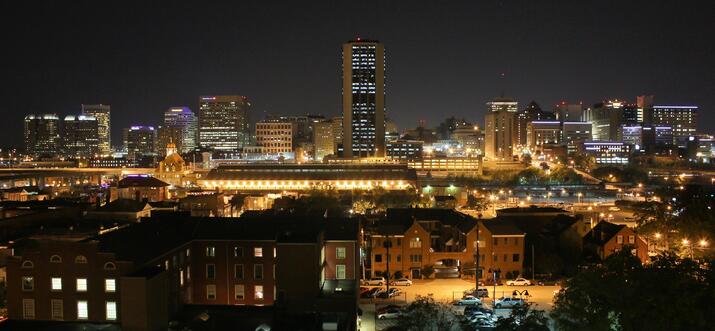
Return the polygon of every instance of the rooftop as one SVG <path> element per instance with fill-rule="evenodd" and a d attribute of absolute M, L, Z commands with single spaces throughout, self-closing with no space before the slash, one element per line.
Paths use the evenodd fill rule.
<path fill-rule="evenodd" d="M 146 175 L 131 175 L 121 179 L 118 183 L 118 188 L 139 187 L 165 187 L 170 185 L 154 177 Z"/>

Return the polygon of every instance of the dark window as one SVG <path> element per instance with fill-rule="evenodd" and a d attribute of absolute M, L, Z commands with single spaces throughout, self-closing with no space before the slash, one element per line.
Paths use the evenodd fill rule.
<path fill-rule="evenodd" d="M 243 264 L 236 264 L 234 267 L 234 273 L 235 279 L 239 279 L 239 280 L 243 279 L 244 275 L 244 271 Z"/>
<path fill-rule="evenodd" d="M 519 254 L 513 254 L 513 262 L 519 262 L 519 258 L 520 258 Z"/>
<path fill-rule="evenodd" d="M 234 247 L 234 257 L 243 257 L 243 248 L 241 247 Z"/>
<path fill-rule="evenodd" d="M 382 255 L 380 254 L 376 254 L 375 257 L 375 262 L 382 262 Z"/>
<path fill-rule="evenodd" d="M 263 265 L 261 264 L 258 264 L 254 265 L 254 279 L 257 280 L 262 280 L 263 278 Z"/>
<path fill-rule="evenodd" d="M 494 246 L 498 245 L 498 238 L 494 238 L 493 241 L 493 245 L 496 245 Z"/>
<path fill-rule="evenodd" d="M 213 264 L 207 264 L 206 267 L 206 278 L 209 279 L 215 279 L 215 265 Z"/>

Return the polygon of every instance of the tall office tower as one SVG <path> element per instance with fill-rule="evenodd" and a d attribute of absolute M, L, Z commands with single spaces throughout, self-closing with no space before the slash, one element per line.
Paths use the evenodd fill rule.
<path fill-rule="evenodd" d="M 326 118 L 322 115 L 307 114 L 309 115 L 270 115 L 266 116 L 266 121 L 283 122 L 291 123 L 293 128 L 293 149 L 297 148 L 299 144 L 310 143 L 313 137 L 313 124 Z"/>
<path fill-rule="evenodd" d="M 502 110 L 487 112 L 485 119 L 485 156 L 490 159 L 503 160 L 511 160 L 513 155 L 513 129 L 515 126 L 516 117 L 517 113 L 511 111 Z"/>
<path fill-rule="evenodd" d="M 124 143 L 127 153 L 127 158 L 130 160 L 137 160 L 143 157 L 151 157 L 157 155 L 156 132 L 155 128 L 151 126 L 132 126 L 132 127 L 124 129 Z"/>
<path fill-rule="evenodd" d="M 36 115 L 32 114 L 26 116 L 24 120 L 24 135 L 25 149 L 26 153 L 35 156 L 57 156 L 61 149 L 60 120 L 56 114 L 44 114 Z"/>
<path fill-rule="evenodd" d="M 197 147 L 197 128 L 198 120 L 194 113 L 187 107 L 172 107 L 164 113 L 164 126 L 171 127 L 176 127 L 181 129 L 181 136 L 179 141 L 173 141 L 180 153 L 183 153 L 191 151 Z M 160 144 L 160 149 L 162 149 L 166 146 Z"/>
<path fill-rule="evenodd" d="M 674 142 L 679 147 L 686 147 L 689 136 L 695 136 L 697 127 L 697 118 L 698 106 L 673 106 L 657 105 L 653 107 L 653 124 L 657 126 L 668 126 L 672 127 Z"/>
<path fill-rule="evenodd" d="M 562 139 L 561 141 L 567 145 L 567 151 L 569 155 L 573 154 L 582 149 L 584 142 L 592 140 L 592 123 L 588 122 L 566 122 L 562 122 Z"/>
<path fill-rule="evenodd" d="M 157 130 L 157 151 L 159 155 L 163 157 L 167 155 L 167 146 L 172 143 L 180 154 L 184 149 L 184 128 L 177 126 L 170 126 L 166 125 L 164 126 L 160 126 Z"/>
<path fill-rule="evenodd" d="M 343 44 L 342 49 L 343 63 L 342 67 L 343 133 L 343 157 L 385 157 L 385 54 L 384 45 L 377 41 L 362 40 L 358 39 Z"/>
<path fill-rule="evenodd" d="M 517 150 L 529 146 L 527 142 L 528 123 L 535 121 L 539 121 L 554 120 L 556 116 L 554 113 L 543 111 L 539 105 L 534 100 L 526 106 L 524 110 L 518 113 L 516 122 L 514 122 L 515 126 L 513 130 L 513 136 L 512 140 L 515 146 L 513 147 Z"/>
<path fill-rule="evenodd" d="M 287 121 L 283 121 L 276 119 L 271 120 L 266 120 L 258 122 L 255 127 L 256 143 L 257 145 L 262 147 L 262 153 L 275 156 L 282 156 L 292 158 L 293 152 L 293 144 L 294 128 L 293 123 Z"/>
<path fill-rule="evenodd" d="M 642 116 L 642 112 L 640 112 L 638 106 L 635 104 L 624 104 L 622 108 L 622 119 L 621 126 L 630 126 L 639 125 L 643 123 Z"/>
<path fill-rule="evenodd" d="M 245 146 L 249 145 L 251 136 L 249 118 L 249 114 L 251 105 L 246 96 L 201 96 L 199 102 L 199 118 L 198 122 L 199 140 L 199 146 L 209 148 L 221 151 L 236 151 Z"/>
<path fill-rule="evenodd" d="M 64 152 L 67 157 L 75 157 L 88 158 L 97 156 L 100 152 L 99 146 L 98 121 L 94 116 L 86 115 L 67 115 L 64 119 L 62 132 L 63 131 Z"/>
<path fill-rule="evenodd" d="M 334 137 L 334 146 L 333 155 L 337 155 L 339 145 L 342 145 L 343 139 L 343 119 L 340 115 L 339 117 L 335 117 L 331 119 L 332 124 L 332 128 Z"/>
<path fill-rule="evenodd" d="M 314 159 L 317 161 L 322 161 L 325 156 L 334 154 L 334 145 L 335 139 L 333 129 L 333 125 L 332 121 L 324 121 L 320 122 L 314 123 L 313 128 L 313 143 L 315 151 L 315 155 Z"/>
<path fill-rule="evenodd" d="M 500 97 L 492 100 L 487 103 L 488 110 L 494 112 L 499 111 L 518 112 L 518 102 L 510 98 L 506 97 Z"/>
<path fill-rule="evenodd" d="M 81 105 L 82 110 L 82 114 L 96 117 L 98 124 L 99 147 L 101 155 L 108 155 L 112 152 L 111 139 L 111 134 L 110 105 L 97 104 L 91 105 Z"/>
<path fill-rule="evenodd" d="M 614 141 L 618 139 L 619 132 L 623 119 L 623 112 L 624 102 L 617 100 L 606 101 L 596 104 L 591 108 L 586 109 L 584 112 L 584 121 L 591 122 L 592 124 L 592 136 L 594 141 Z"/>
<path fill-rule="evenodd" d="M 555 105 L 554 112 L 556 119 L 562 122 L 578 122 L 582 120 L 583 106 L 581 103 L 575 104 L 571 104 L 563 101 Z"/>
<path fill-rule="evenodd" d="M 638 108 L 638 116 L 640 124 L 649 125 L 653 125 L 653 115 L 654 95 L 643 95 L 641 96 L 637 96 L 637 100 L 636 104 Z"/>

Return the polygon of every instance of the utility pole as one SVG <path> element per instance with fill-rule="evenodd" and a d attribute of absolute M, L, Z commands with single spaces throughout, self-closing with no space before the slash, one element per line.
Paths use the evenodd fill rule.
<path fill-rule="evenodd" d="M 534 244 L 531 245 L 532 251 L 532 280 L 535 280 L 535 253 Z"/>
<path fill-rule="evenodd" d="M 480 276 L 479 262 L 480 258 L 480 249 L 479 251 L 480 241 L 479 243 L 480 238 L 479 234 L 480 232 L 480 220 L 482 216 L 481 212 L 477 216 L 476 231 L 476 247 L 474 259 L 475 259 L 475 292 L 478 293 Z"/>
<path fill-rule="evenodd" d="M 384 241 L 383 245 L 386 249 L 386 266 L 387 264 L 386 273 L 386 289 L 389 297 L 390 283 L 390 267 L 389 269 L 390 262 L 390 258 L 389 249 L 392 245 L 391 238 L 390 240 L 389 235 L 385 241 Z"/>

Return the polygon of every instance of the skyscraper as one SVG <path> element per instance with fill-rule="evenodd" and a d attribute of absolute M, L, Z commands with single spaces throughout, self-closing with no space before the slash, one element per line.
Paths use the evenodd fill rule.
<path fill-rule="evenodd" d="M 491 101 L 487 102 L 487 106 L 489 110 L 493 112 L 499 111 L 518 112 L 518 102 L 510 98 L 506 97 L 500 97 L 494 99 Z"/>
<path fill-rule="evenodd" d="M 161 126 L 157 129 L 157 151 L 162 157 L 167 155 L 167 147 L 170 143 L 175 148 L 177 152 L 181 153 L 183 149 L 183 145 L 184 131 L 182 127 L 165 125 Z"/>
<path fill-rule="evenodd" d="M 95 117 L 88 115 L 69 115 L 64 118 L 63 129 L 64 154 L 69 157 L 93 157 L 100 153 L 99 146 L 98 122 Z"/>
<path fill-rule="evenodd" d="M 106 155 L 111 154 L 111 136 L 110 105 L 97 104 L 93 105 L 86 105 L 82 104 L 82 114 L 95 117 L 98 123 L 99 149 L 101 154 Z"/>
<path fill-rule="evenodd" d="M 343 157 L 385 157 L 385 54 L 384 45 L 378 41 L 357 39 L 343 44 L 342 55 L 343 59 L 342 74 L 343 84 L 342 89 L 343 111 Z"/>
<path fill-rule="evenodd" d="M 497 111 L 491 111 L 486 114 L 485 121 L 485 156 L 490 159 L 503 160 L 511 160 L 513 153 L 513 128 L 515 127 L 516 115 L 518 113 L 506 110 L 501 110 Z"/>
<path fill-rule="evenodd" d="M 584 113 L 583 120 L 592 123 L 592 137 L 594 141 L 614 141 L 618 139 L 619 132 L 623 119 L 623 112 L 624 102 L 617 100 L 610 101 L 610 100 L 596 104 L 591 108 L 585 109 Z"/>
<path fill-rule="evenodd" d="M 155 128 L 151 126 L 132 126 L 132 127 L 124 129 L 124 142 L 127 152 L 127 158 L 130 160 L 137 160 L 147 156 L 151 157 L 157 155 L 156 134 Z"/>
<path fill-rule="evenodd" d="M 61 147 L 60 124 L 59 117 L 55 114 L 44 114 L 36 115 L 32 114 L 26 116 L 24 122 L 24 140 L 26 153 L 35 156 L 56 156 L 60 151 Z"/>
<path fill-rule="evenodd" d="M 230 95 L 228 96 L 201 96 L 199 102 L 199 143 L 201 147 L 209 148 L 221 151 L 236 151 L 245 146 L 249 145 L 251 135 L 249 121 L 249 113 L 251 105 L 246 96 Z"/>
<path fill-rule="evenodd" d="M 697 118 L 698 106 L 673 106 L 657 105 L 653 107 L 653 124 L 657 126 L 667 126 L 672 127 L 672 130 L 674 141 L 679 147 L 685 147 L 690 136 L 695 136 L 697 128 Z"/>
<path fill-rule="evenodd" d="M 513 132 L 514 137 L 512 139 L 516 149 L 527 147 L 530 145 L 527 141 L 528 124 L 533 121 L 541 121 L 552 120 L 556 117 L 554 113 L 543 111 L 539 105 L 534 100 L 527 105 L 523 111 L 519 112 L 514 123 L 515 125 Z M 511 112 L 510 107 L 506 107 L 501 111 L 506 111 Z"/>
<path fill-rule="evenodd" d="M 324 121 L 313 123 L 313 141 L 315 153 L 314 159 L 317 161 L 322 161 L 325 156 L 334 154 L 334 140 L 333 123 L 329 119 Z"/>
<path fill-rule="evenodd" d="M 164 113 L 164 126 L 169 127 L 180 128 L 181 132 L 180 141 L 172 141 L 177 147 L 179 153 L 184 153 L 193 150 L 197 145 L 197 123 L 198 121 L 194 113 L 187 107 L 172 107 Z M 164 148 L 164 145 L 160 145 L 159 148 Z"/>

